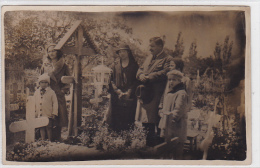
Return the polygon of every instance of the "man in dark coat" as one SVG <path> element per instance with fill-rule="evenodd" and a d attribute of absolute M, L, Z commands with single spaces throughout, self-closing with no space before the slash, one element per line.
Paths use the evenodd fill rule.
<path fill-rule="evenodd" d="M 147 57 L 143 65 L 139 68 L 136 76 L 138 80 L 142 82 L 145 87 L 150 88 L 145 91 L 146 96 L 140 96 L 138 100 L 137 105 L 135 120 L 143 125 L 148 132 L 147 139 L 147 146 L 153 146 L 155 142 L 155 127 L 159 121 L 158 108 L 160 101 L 162 95 L 164 91 L 166 83 L 166 78 L 167 80 L 166 74 L 169 69 L 169 64 L 172 59 L 172 57 L 166 54 L 163 49 L 164 47 L 164 43 L 162 39 L 158 37 L 150 38 L 150 50 L 152 55 Z M 137 90 L 138 93 L 138 87 Z"/>

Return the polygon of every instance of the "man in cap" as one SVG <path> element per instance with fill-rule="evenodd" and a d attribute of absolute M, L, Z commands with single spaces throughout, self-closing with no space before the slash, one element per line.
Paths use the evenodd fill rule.
<path fill-rule="evenodd" d="M 158 106 L 160 102 L 161 97 L 164 91 L 167 79 L 166 74 L 168 70 L 169 64 L 172 57 L 165 53 L 163 49 L 164 47 L 164 41 L 159 37 L 154 37 L 150 39 L 150 50 L 152 55 L 147 57 L 143 65 L 139 68 L 136 76 L 138 80 L 142 82 L 142 87 L 137 87 L 137 91 L 143 95 L 138 95 L 138 99 L 135 119 L 137 123 L 142 123 L 142 124 L 148 132 L 146 142 L 147 146 L 152 146 L 156 145 L 155 142 L 156 135 L 155 134 L 155 129 L 159 121 L 158 110 Z M 145 90 L 144 91 L 139 90 Z"/>
<path fill-rule="evenodd" d="M 184 84 L 182 82 L 183 75 L 180 71 L 176 70 L 173 70 L 167 73 L 167 74 L 169 86 L 168 85 L 169 89 L 167 95 L 166 95 L 161 108 L 159 112 L 161 119 L 159 125 L 160 130 L 161 128 L 161 134 L 160 136 L 164 138 L 167 143 L 169 143 L 170 142 L 172 138 L 177 137 L 179 138 L 177 143 L 175 147 L 175 149 L 170 149 L 172 150 L 171 154 L 174 154 L 176 160 L 177 159 L 182 159 L 183 150 L 183 146 L 187 136 L 187 104 L 188 100 L 187 95 Z"/>

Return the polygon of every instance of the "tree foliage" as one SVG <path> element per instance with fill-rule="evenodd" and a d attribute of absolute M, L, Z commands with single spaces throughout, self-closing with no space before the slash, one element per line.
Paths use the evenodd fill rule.
<path fill-rule="evenodd" d="M 133 32 L 132 28 L 126 25 L 125 21 L 121 18 L 117 17 L 100 17 L 92 15 L 88 15 L 87 13 L 73 12 L 49 12 L 41 11 L 43 12 L 23 11 L 17 11 L 13 12 L 5 12 L 5 57 L 7 62 L 20 62 L 24 64 L 25 69 L 33 69 L 41 66 L 42 59 L 46 53 L 45 49 L 48 44 L 58 42 L 70 28 L 75 20 L 82 20 L 82 23 L 90 35 L 100 52 L 98 55 L 90 57 L 86 64 L 91 63 L 100 55 L 104 55 L 106 64 L 111 65 L 114 59 L 110 58 L 116 57 L 114 49 L 121 43 L 124 42 L 130 45 L 134 55 L 139 63 L 143 61 L 143 57 L 144 55 L 138 46 L 141 45 L 142 41 L 132 36 Z"/>
<path fill-rule="evenodd" d="M 197 44 L 195 39 L 191 44 L 189 50 L 189 54 L 188 58 L 186 58 L 184 69 L 184 73 L 189 74 L 193 77 L 191 78 L 195 78 L 196 76 L 199 64 L 199 60 L 200 61 L 197 57 Z"/>
<path fill-rule="evenodd" d="M 226 36 L 226 37 L 223 44 L 216 42 L 215 51 L 214 49 L 213 55 L 214 53 L 214 58 L 211 56 L 202 58 L 198 58 L 197 55 L 197 46 L 196 41 L 193 41 L 190 46 L 188 58 L 185 61 L 184 73 L 189 74 L 193 77 L 195 77 L 197 73 L 197 70 L 199 70 L 201 76 L 202 75 L 204 74 L 209 76 L 211 74 L 211 70 L 210 72 L 209 69 L 213 70 L 214 74 L 218 73 L 216 74 L 222 75 L 224 70 L 226 70 L 228 66 L 226 65 L 230 65 L 231 61 L 232 51 L 233 41 L 230 42 L 229 37 L 230 36 Z"/>
<path fill-rule="evenodd" d="M 183 41 L 182 32 L 179 32 L 177 38 L 176 44 L 175 45 L 175 49 L 173 53 L 174 58 L 175 57 L 177 57 L 181 58 L 184 52 L 184 48 Z"/>

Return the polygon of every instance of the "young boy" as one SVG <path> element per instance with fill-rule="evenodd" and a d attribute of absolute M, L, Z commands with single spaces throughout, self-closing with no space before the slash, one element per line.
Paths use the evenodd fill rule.
<path fill-rule="evenodd" d="M 159 125 L 160 130 L 161 128 L 161 132 L 160 136 L 164 138 L 166 142 L 170 142 L 172 138 L 177 137 L 179 137 L 178 142 L 178 143 L 175 147 L 172 152 L 177 160 L 182 158 L 183 150 L 183 146 L 186 139 L 187 133 L 187 111 L 186 107 L 188 99 L 187 98 L 187 93 L 186 93 L 184 84 L 181 82 L 183 76 L 181 72 L 177 70 L 173 70 L 167 73 L 168 81 L 168 88 L 169 90 L 165 97 L 162 104 L 162 108 L 159 112 L 161 119 Z"/>
<path fill-rule="evenodd" d="M 34 95 L 35 101 L 36 113 L 36 117 L 42 117 L 40 116 L 48 117 L 49 119 L 49 123 L 47 126 L 43 127 L 40 128 L 40 131 L 41 137 L 44 141 L 46 133 L 45 135 L 46 130 L 47 131 L 47 135 L 49 140 L 52 141 L 52 132 L 53 120 L 58 114 L 58 103 L 56 95 L 54 91 L 49 87 L 50 83 L 50 77 L 47 75 L 49 74 L 44 74 L 40 76 L 38 80 L 40 88 L 36 90 Z"/>

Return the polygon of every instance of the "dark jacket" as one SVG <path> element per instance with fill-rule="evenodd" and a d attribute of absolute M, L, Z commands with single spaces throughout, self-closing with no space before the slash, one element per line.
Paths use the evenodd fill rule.
<path fill-rule="evenodd" d="M 168 72 L 169 68 L 169 64 L 172 59 L 172 57 L 168 55 L 164 52 L 163 52 L 159 55 L 154 59 L 153 60 L 153 56 L 149 56 L 145 61 L 141 67 L 139 69 L 136 76 L 139 81 L 141 76 L 139 75 L 144 74 L 149 76 L 149 80 L 146 84 L 151 86 L 152 87 L 151 91 L 151 95 L 153 95 L 152 100 L 147 104 L 142 104 L 140 100 L 137 101 L 137 105 L 136 112 L 135 120 L 144 123 L 158 123 L 159 119 L 158 112 L 158 108 L 160 101 L 162 95 L 164 91 L 166 83 L 166 78 L 167 80 L 166 73 Z"/>

